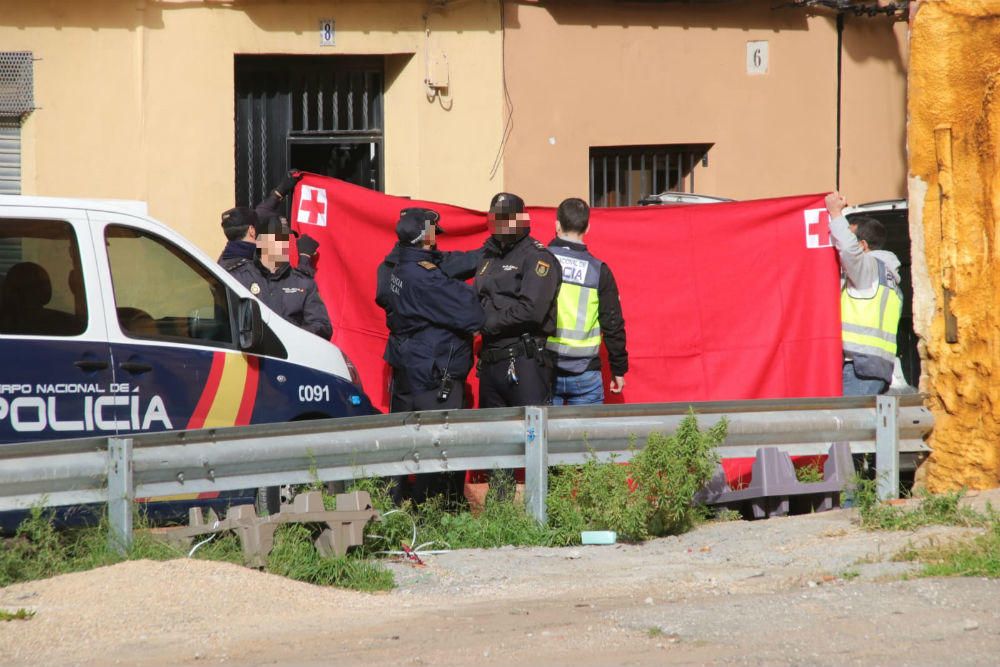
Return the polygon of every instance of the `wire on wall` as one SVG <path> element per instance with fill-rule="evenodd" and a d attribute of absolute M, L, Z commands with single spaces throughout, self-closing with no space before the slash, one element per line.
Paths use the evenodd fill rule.
<path fill-rule="evenodd" d="M 501 139 L 496 156 L 490 171 L 490 181 L 494 178 L 500 166 L 506 145 L 513 128 L 513 118 L 514 106 L 508 89 L 506 73 L 505 21 L 505 0 L 498 0 L 500 21 L 501 47 L 502 85 L 504 94 L 505 108 L 507 114 Z"/>

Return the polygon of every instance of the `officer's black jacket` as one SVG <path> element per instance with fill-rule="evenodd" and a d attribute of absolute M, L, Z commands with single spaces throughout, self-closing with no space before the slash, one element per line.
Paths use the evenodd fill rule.
<path fill-rule="evenodd" d="M 602 261 L 598 285 L 598 319 L 603 341 L 608 353 L 608 359 L 611 371 L 614 376 L 623 376 L 628 370 L 628 356 L 626 346 L 625 325 L 620 303 L 619 291 L 613 274 L 607 263 Z M 548 246 L 560 246 L 581 251 L 587 251 L 587 245 L 555 237 Z M 600 370 L 601 366 L 600 357 L 591 360 L 589 370 Z"/>
<path fill-rule="evenodd" d="M 542 244 L 527 234 L 511 245 L 500 244 L 493 236 L 484 244 L 484 256 L 476 275 L 475 284 L 486 318 L 482 331 L 484 348 L 505 347 L 517 342 L 522 334 L 526 333 L 539 340 L 554 334 L 556 321 L 556 297 L 561 281 L 560 265 L 552 253 Z"/>
<path fill-rule="evenodd" d="M 245 260 L 253 260 L 256 253 L 256 243 L 246 241 L 238 240 L 229 240 L 223 250 L 218 260 L 219 264 L 228 271 Z"/>
<path fill-rule="evenodd" d="M 438 252 L 439 261 L 434 262 L 445 276 L 462 281 L 469 279 L 474 275 L 484 251 L 480 248 L 470 251 Z M 386 311 L 386 325 L 391 331 L 392 308 L 389 277 L 399 262 L 401 250 L 413 247 L 401 245 L 397 243 L 379 266 L 377 270 L 377 286 L 375 302 Z"/>
<path fill-rule="evenodd" d="M 440 252 L 405 246 L 398 249 L 396 267 L 390 272 L 387 282 L 389 286 L 385 295 L 387 317 L 390 321 L 390 335 L 384 358 L 394 368 L 405 370 L 413 391 L 428 390 L 438 385 L 445 370 L 455 379 L 462 381 L 472 366 L 472 334 L 483 326 L 483 313 L 473 286 L 449 277 L 436 264 L 443 258 Z"/>
<path fill-rule="evenodd" d="M 282 265 L 273 273 L 263 266 L 258 259 L 243 261 L 228 269 L 232 275 L 262 302 L 285 319 L 300 327 L 325 339 L 329 339 L 333 332 L 328 312 L 319 294 L 315 280 L 305 273 L 287 264 Z"/>

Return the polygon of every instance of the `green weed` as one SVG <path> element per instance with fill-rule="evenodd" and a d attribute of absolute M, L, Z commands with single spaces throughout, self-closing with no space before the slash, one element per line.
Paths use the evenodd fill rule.
<path fill-rule="evenodd" d="M 10 612 L 0 609 L 0 622 L 19 620 L 29 620 L 35 616 L 36 612 L 27 610 L 23 608 L 19 608 L 14 612 Z"/>
<path fill-rule="evenodd" d="M 872 530 L 914 530 L 923 526 L 936 525 L 961 526 L 971 527 L 988 525 L 995 516 L 991 508 L 986 514 L 960 504 L 964 492 L 952 492 L 921 497 L 915 507 L 905 507 L 890 505 L 877 500 L 877 481 L 858 478 L 855 481 L 855 504 L 858 509 L 862 527 Z"/>
<path fill-rule="evenodd" d="M 725 522 L 742 520 L 742 515 L 739 511 L 725 508 L 722 508 L 717 510 L 711 520 L 718 522 Z"/>
<path fill-rule="evenodd" d="M 693 409 L 681 423 L 676 433 L 670 436 L 651 434 L 644 449 L 636 453 L 627 468 L 614 461 L 602 463 L 593 458 L 583 465 L 556 469 L 551 476 L 549 495 L 549 523 L 567 534 L 583 530 L 615 530 L 622 540 L 640 541 L 654 535 L 676 534 L 688 530 L 702 515 L 692 503 L 693 497 L 709 480 L 719 462 L 714 448 L 726 438 L 727 424 L 724 419 L 706 431 L 700 431 Z"/>
<path fill-rule="evenodd" d="M 863 526 L 869 529 L 894 530 L 914 530 L 924 526 L 937 525 L 986 528 L 985 533 L 970 540 L 943 544 L 933 544 L 921 547 L 910 546 L 896 554 L 892 561 L 915 561 L 923 564 L 922 576 L 963 576 L 1000 577 L 1000 515 L 988 505 L 984 513 L 960 504 L 964 492 L 953 492 L 921 497 L 915 507 L 901 507 L 884 504 L 877 500 L 875 480 L 857 480 L 855 499 Z"/>
<path fill-rule="evenodd" d="M 280 526 L 276 532 L 274 546 L 267 560 L 267 572 L 317 585 L 334 586 L 364 591 L 388 590 L 394 586 L 394 579 L 391 573 L 380 564 L 351 556 L 339 557 L 324 557 L 319 554 L 313 543 L 315 536 L 307 525 L 294 523 Z"/>
<path fill-rule="evenodd" d="M 807 465 L 796 468 L 795 473 L 797 481 L 803 483 L 815 483 L 824 481 L 823 472 L 820 466 L 816 461 Z"/>
<path fill-rule="evenodd" d="M 550 546 L 572 543 L 572 536 L 555 528 L 540 525 L 526 512 L 523 503 L 514 500 L 514 481 L 510 476 L 499 473 L 494 475 L 483 509 L 477 514 L 473 514 L 464 502 L 452 507 L 443 497 L 433 497 L 418 506 L 407 500 L 398 508 L 393 506 L 389 494 L 389 481 L 378 479 L 359 480 L 349 490 L 366 490 L 371 495 L 374 505 L 382 514 L 381 522 L 370 524 L 363 552 L 373 556 L 382 551 L 398 551 L 404 543 L 411 547 L 424 546 L 428 549 L 492 548 L 508 545 L 523 546 L 533 545 Z"/>

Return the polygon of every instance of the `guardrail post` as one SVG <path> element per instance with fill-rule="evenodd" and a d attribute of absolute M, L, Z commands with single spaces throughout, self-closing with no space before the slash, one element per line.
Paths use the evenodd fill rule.
<path fill-rule="evenodd" d="M 132 460 L 133 438 L 124 438 L 110 437 L 108 441 L 109 464 L 108 475 L 108 514 L 110 529 L 109 539 L 111 547 L 122 553 L 131 546 L 133 533 L 133 516 L 134 486 Z"/>
<path fill-rule="evenodd" d="M 899 463 L 898 396 L 878 395 L 876 399 L 876 465 L 877 487 L 878 496 L 880 500 L 885 500 L 899 497 Z"/>
<path fill-rule="evenodd" d="M 530 406 L 525 408 L 525 458 L 526 462 L 525 477 L 526 506 L 529 513 L 543 526 L 547 521 L 547 469 L 548 465 L 547 450 L 547 412 L 545 407 Z"/>

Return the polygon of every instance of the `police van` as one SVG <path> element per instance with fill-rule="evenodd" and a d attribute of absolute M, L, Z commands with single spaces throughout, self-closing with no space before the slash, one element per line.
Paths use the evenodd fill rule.
<path fill-rule="evenodd" d="M 231 426 L 375 413 L 351 363 L 335 345 L 291 324 L 261 304 L 244 287 L 189 241 L 148 217 L 145 203 L 0 195 L 0 454 L 4 444 L 78 437 Z"/>

